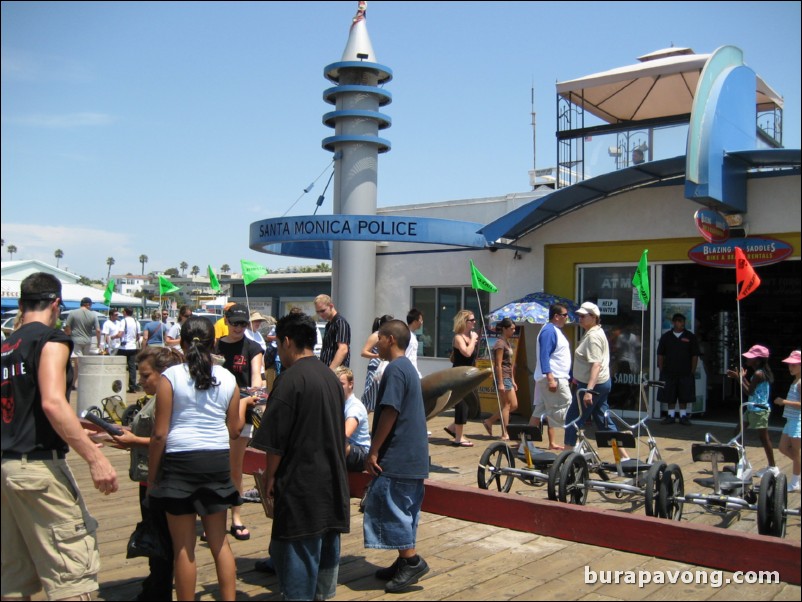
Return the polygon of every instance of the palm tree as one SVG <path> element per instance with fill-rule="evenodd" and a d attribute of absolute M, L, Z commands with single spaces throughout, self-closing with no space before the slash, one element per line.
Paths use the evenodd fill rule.
<path fill-rule="evenodd" d="M 191 270 L 191 274 L 192 276 L 196 276 L 199 274 L 200 270 L 200 269 L 197 265 L 193 265 Z"/>
<path fill-rule="evenodd" d="M 57 260 L 57 267 L 59 267 L 59 263 L 61 258 L 63 258 L 64 254 L 62 250 L 60 249 L 56 249 L 54 253 L 54 255 Z"/>
<path fill-rule="evenodd" d="M 12 259 L 13 255 L 13 254 L 17 252 L 17 247 L 14 245 L 8 245 L 7 250 L 9 252 L 9 256 L 10 260 Z"/>
<path fill-rule="evenodd" d="M 227 264 L 223 264 L 220 269 L 221 273 L 227 274 L 230 270 L 231 269 L 229 265 Z"/>
<path fill-rule="evenodd" d="M 106 281 L 108 282 L 110 275 L 111 266 L 115 264 L 115 261 L 113 257 L 108 257 L 106 261 L 106 263 L 108 266 L 107 276 Z"/>
<path fill-rule="evenodd" d="M 182 276 L 184 276 L 188 266 L 187 262 L 183 261 L 180 264 L 180 268 L 182 272 Z"/>
<path fill-rule="evenodd" d="M 148 263 L 148 256 L 143 254 L 139 256 L 139 261 L 142 265 L 142 275 L 144 275 L 145 263 Z"/>

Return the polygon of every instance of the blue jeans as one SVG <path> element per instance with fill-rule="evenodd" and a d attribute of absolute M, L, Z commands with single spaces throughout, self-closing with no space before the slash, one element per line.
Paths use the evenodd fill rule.
<path fill-rule="evenodd" d="M 364 544 L 366 548 L 407 550 L 415 548 L 417 527 L 424 493 L 423 479 L 405 479 L 381 476 L 372 480 L 365 501 L 363 525 Z"/>
<path fill-rule="evenodd" d="M 597 384 L 593 391 L 599 394 L 594 396 L 592 405 L 584 409 L 582 415 L 582 419 L 576 426 L 580 426 L 592 416 L 598 430 L 603 430 L 618 431 L 611 419 L 605 416 L 605 414 L 609 408 L 608 403 L 608 398 L 612 385 L 612 378 L 605 383 Z M 577 439 L 577 429 L 574 427 L 569 427 L 565 429 L 564 438 L 564 444 L 572 448 L 575 446 Z M 579 416 L 578 404 L 583 401 L 574 399 L 570 405 L 565 418 L 565 423 L 568 424 Z M 577 389 L 587 388 L 587 383 L 577 382 Z"/>
<path fill-rule="evenodd" d="M 340 550 L 340 533 L 330 531 L 322 536 L 290 541 L 272 540 L 269 551 L 275 567 L 283 600 L 324 600 L 334 597 L 338 578 Z"/>

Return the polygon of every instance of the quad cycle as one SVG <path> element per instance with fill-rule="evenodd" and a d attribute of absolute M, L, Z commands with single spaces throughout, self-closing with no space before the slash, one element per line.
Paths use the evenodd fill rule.
<path fill-rule="evenodd" d="M 661 458 L 657 443 L 646 425 L 647 417 L 632 426 L 612 412 L 607 413 L 625 431 L 598 430 L 595 435 L 597 447 L 612 447 L 615 463 L 603 461 L 582 428 L 582 414 L 564 428 L 577 428 L 577 442 L 573 449 L 564 451 L 558 455 L 544 451 L 531 452 L 528 440 L 542 441 L 542 435 L 538 427 L 508 426 L 509 436 L 520 436 L 526 464 L 523 468 L 516 468 L 513 453 L 504 442 L 494 443 L 486 449 L 481 458 L 477 475 L 479 487 L 486 489 L 495 486 L 498 491 L 508 492 L 515 478 L 529 485 L 546 484 L 548 499 L 582 505 L 586 504 L 589 491 L 599 492 L 610 501 L 627 501 L 636 497 L 643 497 L 646 515 L 678 520 L 681 516 L 681 506 L 672 505 L 673 497 L 667 494 L 674 492 L 680 495 L 685 490 L 680 468 L 676 464 L 667 465 Z M 646 460 L 623 459 L 621 449 L 638 447 L 638 440 L 633 432 L 645 431 L 649 450 Z M 575 395 L 577 405 L 586 392 L 595 393 L 580 388 Z M 649 381 L 646 386 L 663 386 L 659 381 Z M 599 479 L 589 479 L 591 473 L 597 475 Z"/>
<path fill-rule="evenodd" d="M 549 472 L 548 494 L 550 499 L 584 506 L 591 491 L 599 493 L 606 501 L 617 502 L 636 501 L 643 497 L 645 515 L 676 520 L 681 518 L 682 506 L 672 502 L 685 491 L 681 468 L 675 464 L 668 464 L 662 459 L 658 445 L 647 425 L 648 416 L 632 425 L 610 410 L 605 415 L 614 422 L 619 430 L 596 430 L 595 435 L 596 448 L 612 448 L 614 462 L 609 462 L 602 459 L 581 427 L 581 415 L 565 427 L 576 428 L 578 433 L 577 449 L 564 451 L 555 461 Z M 625 458 L 622 449 L 638 449 L 640 439 L 645 436 L 648 449 L 646 458 Z M 662 381 L 646 381 L 641 387 L 641 400 L 646 402 L 645 387 L 663 387 Z M 586 391 L 579 389 L 577 393 L 577 404 Z"/>
<path fill-rule="evenodd" d="M 133 419 L 147 402 L 151 396 L 145 395 L 136 400 L 133 404 L 126 405 L 125 400 L 119 395 L 112 395 L 101 400 L 99 405 L 93 405 L 86 409 L 86 414 L 91 414 L 108 422 L 119 424 L 125 426 L 130 426 Z"/>
<path fill-rule="evenodd" d="M 706 434 L 704 443 L 693 443 L 692 448 L 692 458 L 694 462 L 710 462 L 712 477 L 694 479 L 697 484 L 713 489 L 711 493 L 691 493 L 683 495 L 669 491 L 668 496 L 674 496 L 670 503 L 677 504 L 689 503 L 700 506 L 709 513 L 722 514 L 732 511 L 756 511 L 758 533 L 781 538 L 785 536 L 787 516 L 799 516 L 799 509 L 793 510 L 787 508 L 787 481 L 784 473 L 775 474 L 769 469 L 763 474 L 757 487 L 753 480 L 754 474 L 743 445 L 742 432 L 726 443 L 721 443 L 711 433 Z"/>

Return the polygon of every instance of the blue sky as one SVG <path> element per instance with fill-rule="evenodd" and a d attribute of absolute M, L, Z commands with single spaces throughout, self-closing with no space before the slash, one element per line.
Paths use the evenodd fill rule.
<path fill-rule="evenodd" d="M 242 258 L 273 268 L 310 262 L 258 253 L 247 248 L 249 223 L 284 214 L 319 175 L 324 174 L 290 211 L 292 215 L 311 214 L 326 182 L 332 155 L 321 148 L 321 140 L 333 133 L 320 120 L 332 108 L 321 99 L 329 83 L 322 68 L 341 59 L 357 2 L 350 2 L 2 3 L 2 238 L 19 249 L 13 259 L 39 259 L 55 263 L 54 249 L 65 251 L 60 265 L 88 277 L 105 279 L 107 256 L 115 257 L 114 273 L 140 273 L 139 255 L 148 255 L 147 271 L 190 265 L 237 268 Z M 394 148 L 379 158 L 378 206 L 494 196 L 530 190 L 528 172 L 533 163 L 530 90 L 535 89 L 538 167 L 555 166 L 555 83 L 634 63 L 636 57 L 674 44 L 706 54 L 727 43 L 743 49 L 746 63 L 785 98 L 784 143 L 789 148 L 800 148 L 800 2 L 557 2 L 451 3 L 370 1 L 367 24 L 377 61 L 393 69 L 392 103 L 382 109 L 394 122 L 383 134 Z M 331 213 L 330 192 L 320 212 Z"/>

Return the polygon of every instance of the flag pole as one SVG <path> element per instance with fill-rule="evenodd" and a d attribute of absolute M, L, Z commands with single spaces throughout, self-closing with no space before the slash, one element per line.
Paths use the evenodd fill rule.
<path fill-rule="evenodd" d="M 477 303 L 482 324 L 482 336 L 484 336 L 485 341 L 485 345 L 488 350 L 490 358 L 492 377 L 493 375 L 494 388 L 497 400 L 497 405 L 499 413 L 499 419 L 502 426 L 502 437 L 507 436 L 507 426 L 504 422 L 500 399 L 500 395 L 498 389 L 498 383 L 496 373 L 494 367 L 494 359 L 492 350 L 489 348 L 489 344 L 487 338 L 487 333 L 483 310 L 482 309 L 479 294 L 479 289 L 474 289 L 477 297 Z"/>

